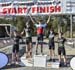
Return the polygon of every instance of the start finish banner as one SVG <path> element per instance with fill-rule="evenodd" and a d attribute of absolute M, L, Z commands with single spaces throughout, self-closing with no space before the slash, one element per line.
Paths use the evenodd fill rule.
<path fill-rule="evenodd" d="M 15 16 L 20 15 L 30 15 L 28 14 L 37 15 L 42 15 L 55 14 L 61 14 L 70 13 L 74 13 L 75 11 L 75 1 L 73 0 L 63 0 L 65 1 L 61 0 L 54 0 L 44 1 L 46 0 L 42 1 L 44 0 L 40 0 L 38 1 L 37 1 L 33 2 L 35 1 L 25 2 L 21 2 L 17 1 L 16 3 L 16 1 L 10 2 L 4 3 L 6 4 L 0 4 L 0 15 L 17 15 Z"/>

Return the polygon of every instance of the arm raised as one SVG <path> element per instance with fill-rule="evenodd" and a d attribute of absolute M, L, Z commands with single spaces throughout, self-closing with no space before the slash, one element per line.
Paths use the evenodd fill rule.
<path fill-rule="evenodd" d="M 24 34 L 25 30 L 23 29 L 22 33 L 21 31 L 21 36 Z"/>
<path fill-rule="evenodd" d="M 6 33 L 10 36 L 10 34 L 7 28 L 7 26 L 5 26 Z"/>
<path fill-rule="evenodd" d="M 46 23 L 48 24 L 50 20 L 50 16 L 51 18 L 50 14 Z"/>
<path fill-rule="evenodd" d="M 36 23 L 33 19 L 31 15 L 29 13 L 30 18 L 33 23 Z"/>

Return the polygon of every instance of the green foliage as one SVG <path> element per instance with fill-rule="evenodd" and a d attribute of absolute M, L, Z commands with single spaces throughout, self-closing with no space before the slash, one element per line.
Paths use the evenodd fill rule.
<path fill-rule="evenodd" d="M 16 20 L 16 26 L 19 32 L 20 30 L 20 33 L 23 29 L 25 24 L 24 19 L 25 21 L 24 17 L 17 17 Z"/>
<path fill-rule="evenodd" d="M 55 16 L 52 15 L 50 19 L 50 22 L 49 22 L 45 32 L 47 35 L 48 30 L 52 27 L 53 27 L 55 32 L 58 32 L 59 27 L 58 29 L 58 25 L 59 23 L 62 30 L 63 33 L 67 33 L 66 32 L 71 29 L 69 29 L 70 27 L 70 16 L 68 15 L 62 15 L 64 16 L 60 15 L 61 16 L 53 15 Z M 5 19 L 0 19 L 0 24 L 10 24 L 17 27 L 18 31 L 20 31 L 20 33 L 23 29 L 27 20 L 31 20 L 29 19 L 31 18 L 23 16 L 19 16 L 15 17 L 16 16 L 12 17 L 11 15 L 12 19 L 8 19 L 8 20 L 4 18 Z M 30 21 L 30 25 L 32 30 L 32 34 L 35 35 L 36 35 L 36 28 L 35 28 L 33 23 Z M 36 20 L 39 19 L 44 19 L 45 22 L 48 18 L 48 16 L 42 16 L 44 17 L 40 16 L 42 17 L 38 16 L 37 16 Z M 73 29 L 74 31 L 74 27 L 73 25 Z"/>

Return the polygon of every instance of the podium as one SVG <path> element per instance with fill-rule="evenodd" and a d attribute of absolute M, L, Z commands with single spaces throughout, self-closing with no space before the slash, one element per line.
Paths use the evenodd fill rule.
<path fill-rule="evenodd" d="M 22 56 L 21 58 L 22 66 L 27 66 L 32 67 L 33 65 L 33 63 L 31 63 L 27 60 L 25 56 Z"/>
<path fill-rule="evenodd" d="M 59 68 L 59 62 L 58 61 L 54 62 L 48 62 L 47 59 L 47 55 L 34 55 L 33 58 L 32 57 L 30 62 L 24 57 L 26 56 L 22 56 L 21 58 L 21 62 L 25 65 L 23 66 L 34 67 L 32 66 L 37 67 L 43 67 L 47 68 L 45 67 L 50 68 Z"/>
<path fill-rule="evenodd" d="M 34 61 L 33 66 L 36 67 L 46 67 L 47 63 L 47 61 L 46 63 L 47 57 L 46 59 L 47 55 L 34 55 Z"/>
<path fill-rule="evenodd" d="M 47 65 L 48 68 L 59 68 L 59 62 L 48 62 Z"/>

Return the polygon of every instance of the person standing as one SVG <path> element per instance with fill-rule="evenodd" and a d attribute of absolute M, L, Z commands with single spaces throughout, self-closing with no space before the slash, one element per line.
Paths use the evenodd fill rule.
<path fill-rule="evenodd" d="M 51 28 L 49 31 L 49 45 L 50 57 L 49 61 L 56 61 L 54 60 L 55 52 L 55 46 L 54 39 L 55 33 L 53 29 Z"/>
<path fill-rule="evenodd" d="M 62 53 L 63 55 L 64 65 L 66 65 L 66 56 L 65 45 L 64 45 L 66 41 L 66 39 L 64 38 L 62 33 L 60 31 L 58 41 L 58 52 L 60 65 L 61 67 L 61 63 L 62 59 L 61 61 Z"/>
<path fill-rule="evenodd" d="M 19 59 L 20 61 L 19 56 L 19 42 L 21 38 L 20 33 L 19 35 L 18 31 L 14 31 L 14 35 L 13 40 L 14 42 L 12 50 L 12 64 L 16 62 L 18 65 L 19 63 Z"/>
<path fill-rule="evenodd" d="M 26 58 L 31 58 L 32 56 L 32 30 L 30 26 L 29 21 L 27 21 L 25 26 L 27 26 L 23 28 L 25 29 L 20 33 L 23 34 L 24 34 L 25 31 L 26 43 Z"/>
<path fill-rule="evenodd" d="M 31 15 L 30 16 L 31 20 L 34 24 L 37 29 L 37 36 L 36 49 L 36 54 L 38 54 L 38 46 L 40 41 L 41 45 L 41 52 L 43 55 L 43 39 L 44 33 L 44 29 L 47 25 L 49 23 L 50 17 L 49 15 L 49 17 L 47 21 L 48 22 L 43 22 L 44 20 L 45 19 L 41 20 L 34 21 Z M 37 23 L 38 23 L 38 24 L 37 25 Z"/>
<path fill-rule="evenodd" d="M 18 30 L 14 30 L 13 33 L 13 41 L 12 54 L 12 60 L 11 64 L 16 64 L 14 63 L 19 64 L 20 59 L 19 58 L 19 45 L 20 43 L 19 42 L 21 38 L 20 34 L 19 34 Z M 10 36 L 10 34 L 7 28 L 7 26 L 5 26 L 5 29 L 8 35 Z"/>

